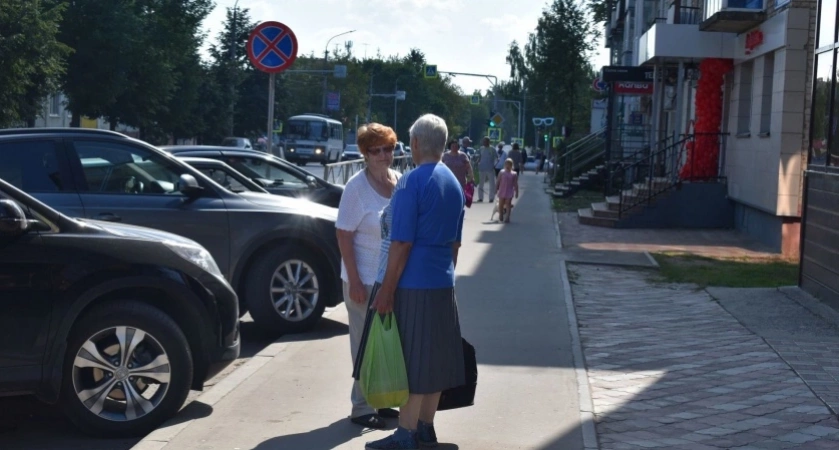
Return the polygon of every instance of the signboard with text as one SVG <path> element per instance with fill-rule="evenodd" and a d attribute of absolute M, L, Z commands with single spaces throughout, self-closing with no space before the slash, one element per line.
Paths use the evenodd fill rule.
<path fill-rule="evenodd" d="M 654 78 L 654 70 L 652 67 L 638 66 L 604 66 L 602 69 L 600 80 L 606 83 L 613 82 L 652 82 Z"/>
<path fill-rule="evenodd" d="M 637 82 L 616 82 L 614 85 L 614 91 L 616 94 L 629 95 L 649 95 L 653 94 L 653 83 Z"/>

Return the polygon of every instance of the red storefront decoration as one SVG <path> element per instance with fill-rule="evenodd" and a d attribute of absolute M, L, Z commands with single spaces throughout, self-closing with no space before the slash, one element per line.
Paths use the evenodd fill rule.
<path fill-rule="evenodd" d="M 718 174 L 718 164 L 720 148 L 720 130 L 722 115 L 722 89 L 724 75 L 732 69 L 733 64 L 731 59 L 707 58 L 700 63 L 700 75 L 695 99 L 696 119 L 694 123 L 694 141 L 687 143 L 686 148 L 687 154 L 685 163 L 680 172 L 681 179 L 686 180 L 715 178 Z"/>
<path fill-rule="evenodd" d="M 745 38 L 745 54 L 749 55 L 758 47 L 764 42 L 764 37 L 763 32 L 759 29 L 748 32 Z"/>

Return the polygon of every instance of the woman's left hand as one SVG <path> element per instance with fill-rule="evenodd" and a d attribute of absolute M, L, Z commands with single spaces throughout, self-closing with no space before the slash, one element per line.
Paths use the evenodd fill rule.
<path fill-rule="evenodd" d="M 393 293 L 389 294 L 380 289 L 377 292 L 372 303 L 371 308 L 377 310 L 380 314 L 384 314 L 389 313 L 393 311 L 394 297 Z"/>

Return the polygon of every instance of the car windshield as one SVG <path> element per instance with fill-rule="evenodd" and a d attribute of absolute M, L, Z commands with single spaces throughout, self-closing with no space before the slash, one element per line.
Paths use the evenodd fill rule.
<path fill-rule="evenodd" d="M 309 140 L 321 141 L 327 139 L 328 128 L 325 122 L 313 120 L 292 120 L 287 123 L 286 130 L 286 136 L 288 139 Z"/>

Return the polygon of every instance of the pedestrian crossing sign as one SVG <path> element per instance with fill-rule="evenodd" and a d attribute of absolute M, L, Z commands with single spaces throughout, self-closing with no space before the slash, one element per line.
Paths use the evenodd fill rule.
<path fill-rule="evenodd" d="M 426 65 L 424 70 L 424 74 L 425 78 L 436 78 L 437 76 L 437 66 L 435 65 Z"/>
<path fill-rule="evenodd" d="M 487 130 L 487 134 L 486 134 L 492 142 L 501 142 L 503 133 L 501 128 L 488 128 Z"/>
<path fill-rule="evenodd" d="M 472 95 L 470 99 L 470 104 L 473 105 L 479 105 L 481 102 L 481 97 L 478 95 Z"/>
<path fill-rule="evenodd" d="M 511 142 L 512 144 L 515 143 L 519 144 L 520 146 L 524 146 L 524 139 L 522 138 L 511 138 Z"/>
<path fill-rule="evenodd" d="M 553 146 L 555 147 L 559 147 L 561 143 L 562 137 L 560 136 L 557 136 L 553 137 Z"/>

